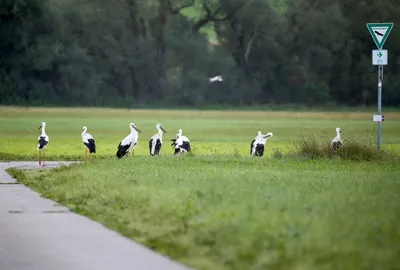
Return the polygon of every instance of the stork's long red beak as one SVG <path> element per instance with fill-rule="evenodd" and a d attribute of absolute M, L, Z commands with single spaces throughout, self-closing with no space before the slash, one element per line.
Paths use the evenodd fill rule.
<path fill-rule="evenodd" d="M 38 130 L 43 127 L 41 126 L 38 128 Z"/>
<path fill-rule="evenodd" d="M 162 128 L 164 127 L 160 127 L 162 131 L 165 131 L 163 132 L 168 133 Z"/>
<path fill-rule="evenodd" d="M 140 133 L 143 133 L 135 126 L 133 126 L 134 129 Z"/>

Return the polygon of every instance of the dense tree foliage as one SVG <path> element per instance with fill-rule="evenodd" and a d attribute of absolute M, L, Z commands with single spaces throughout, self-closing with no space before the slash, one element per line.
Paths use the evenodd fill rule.
<path fill-rule="evenodd" d="M 365 26 L 367 22 L 394 22 L 395 26 L 385 45 L 389 52 L 389 65 L 384 67 L 384 84 L 383 101 L 385 105 L 397 105 L 400 101 L 400 33 L 396 24 L 400 19 L 400 2 L 396 0 L 373 1 L 369 0 L 148 0 L 87 0 L 2 0 L 0 4 L 0 103 L 7 104 L 27 103 L 32 104 L 97 105 L 128 105 L 151 104 L 167 106 L 196 106 L 226 104 L 235 105 L 301 103 L 310 105 L 323 104 L 367 105 L 376 103 L 377 68 L 371 65 L 371 50 L 376 48 Z M 210 83 L 208 78 L 221 74 L 225 81 L 218 83 Z"/>

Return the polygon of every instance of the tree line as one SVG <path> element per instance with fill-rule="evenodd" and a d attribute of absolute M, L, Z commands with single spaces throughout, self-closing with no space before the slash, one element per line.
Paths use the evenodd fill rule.
<path fill-rule="evenodd" d="M 372 65 L 371 52 L 375 45 L 365 25 L 369 22 L 394 22 L 394 27 L 384 47 L 389 50 L 389 63 L 384 68 L 383 105 L 397 106 L 400 101 L 400 43 L 400 25 L 396 25 L 400 18 L 400 2 L 396 0 L 369 1 L 365 0 L 136 0 L 63 0 L 5 0 L 0 2 L 0 104 L 38 104 L 98 106 L 112 105 L 133 107 L 138 105 L 183 106 L 288 104 L 327 105 L 374 105 L 377 100 L 377 67 Z M 223 81 L 211 83 L 208 79 L 221 74 Z"/>

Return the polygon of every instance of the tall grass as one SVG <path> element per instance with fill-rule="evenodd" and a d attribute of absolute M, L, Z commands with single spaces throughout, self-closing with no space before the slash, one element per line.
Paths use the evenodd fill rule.
<path fill-rule="evenodd" d="M 303 133 L 299 140 L 296 141 L 296 153 L 301 156 L 312 158 L 337 158 L 345 160 L 361 161 L 384 160 L 391 160 L 395 159 L 400 160 L 400 156 L 392 151 L 382 149 L 378 150 L 376 142 L 373 138 L 368 136 L 356 137 L 346 137 L 343 141 L 343 145 L 338 150 L 334 150 L 331 145 L 331 141 L 313 134 L 307 134 Z"/>

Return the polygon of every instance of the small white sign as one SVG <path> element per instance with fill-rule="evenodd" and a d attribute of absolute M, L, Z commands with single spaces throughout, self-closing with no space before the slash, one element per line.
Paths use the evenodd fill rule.
<path fill-rule="evenodd" d="M 388 63 L 388 51 L 386 50 L 373 50 L 372 53 L 372 64 L 375 65 L 387 65 Z"/>
<path fill-rule="evenodd" d="M 376 122 L 380 122 L 384 121 L 383 115 L 373 115 L 373 121 Z"/>

